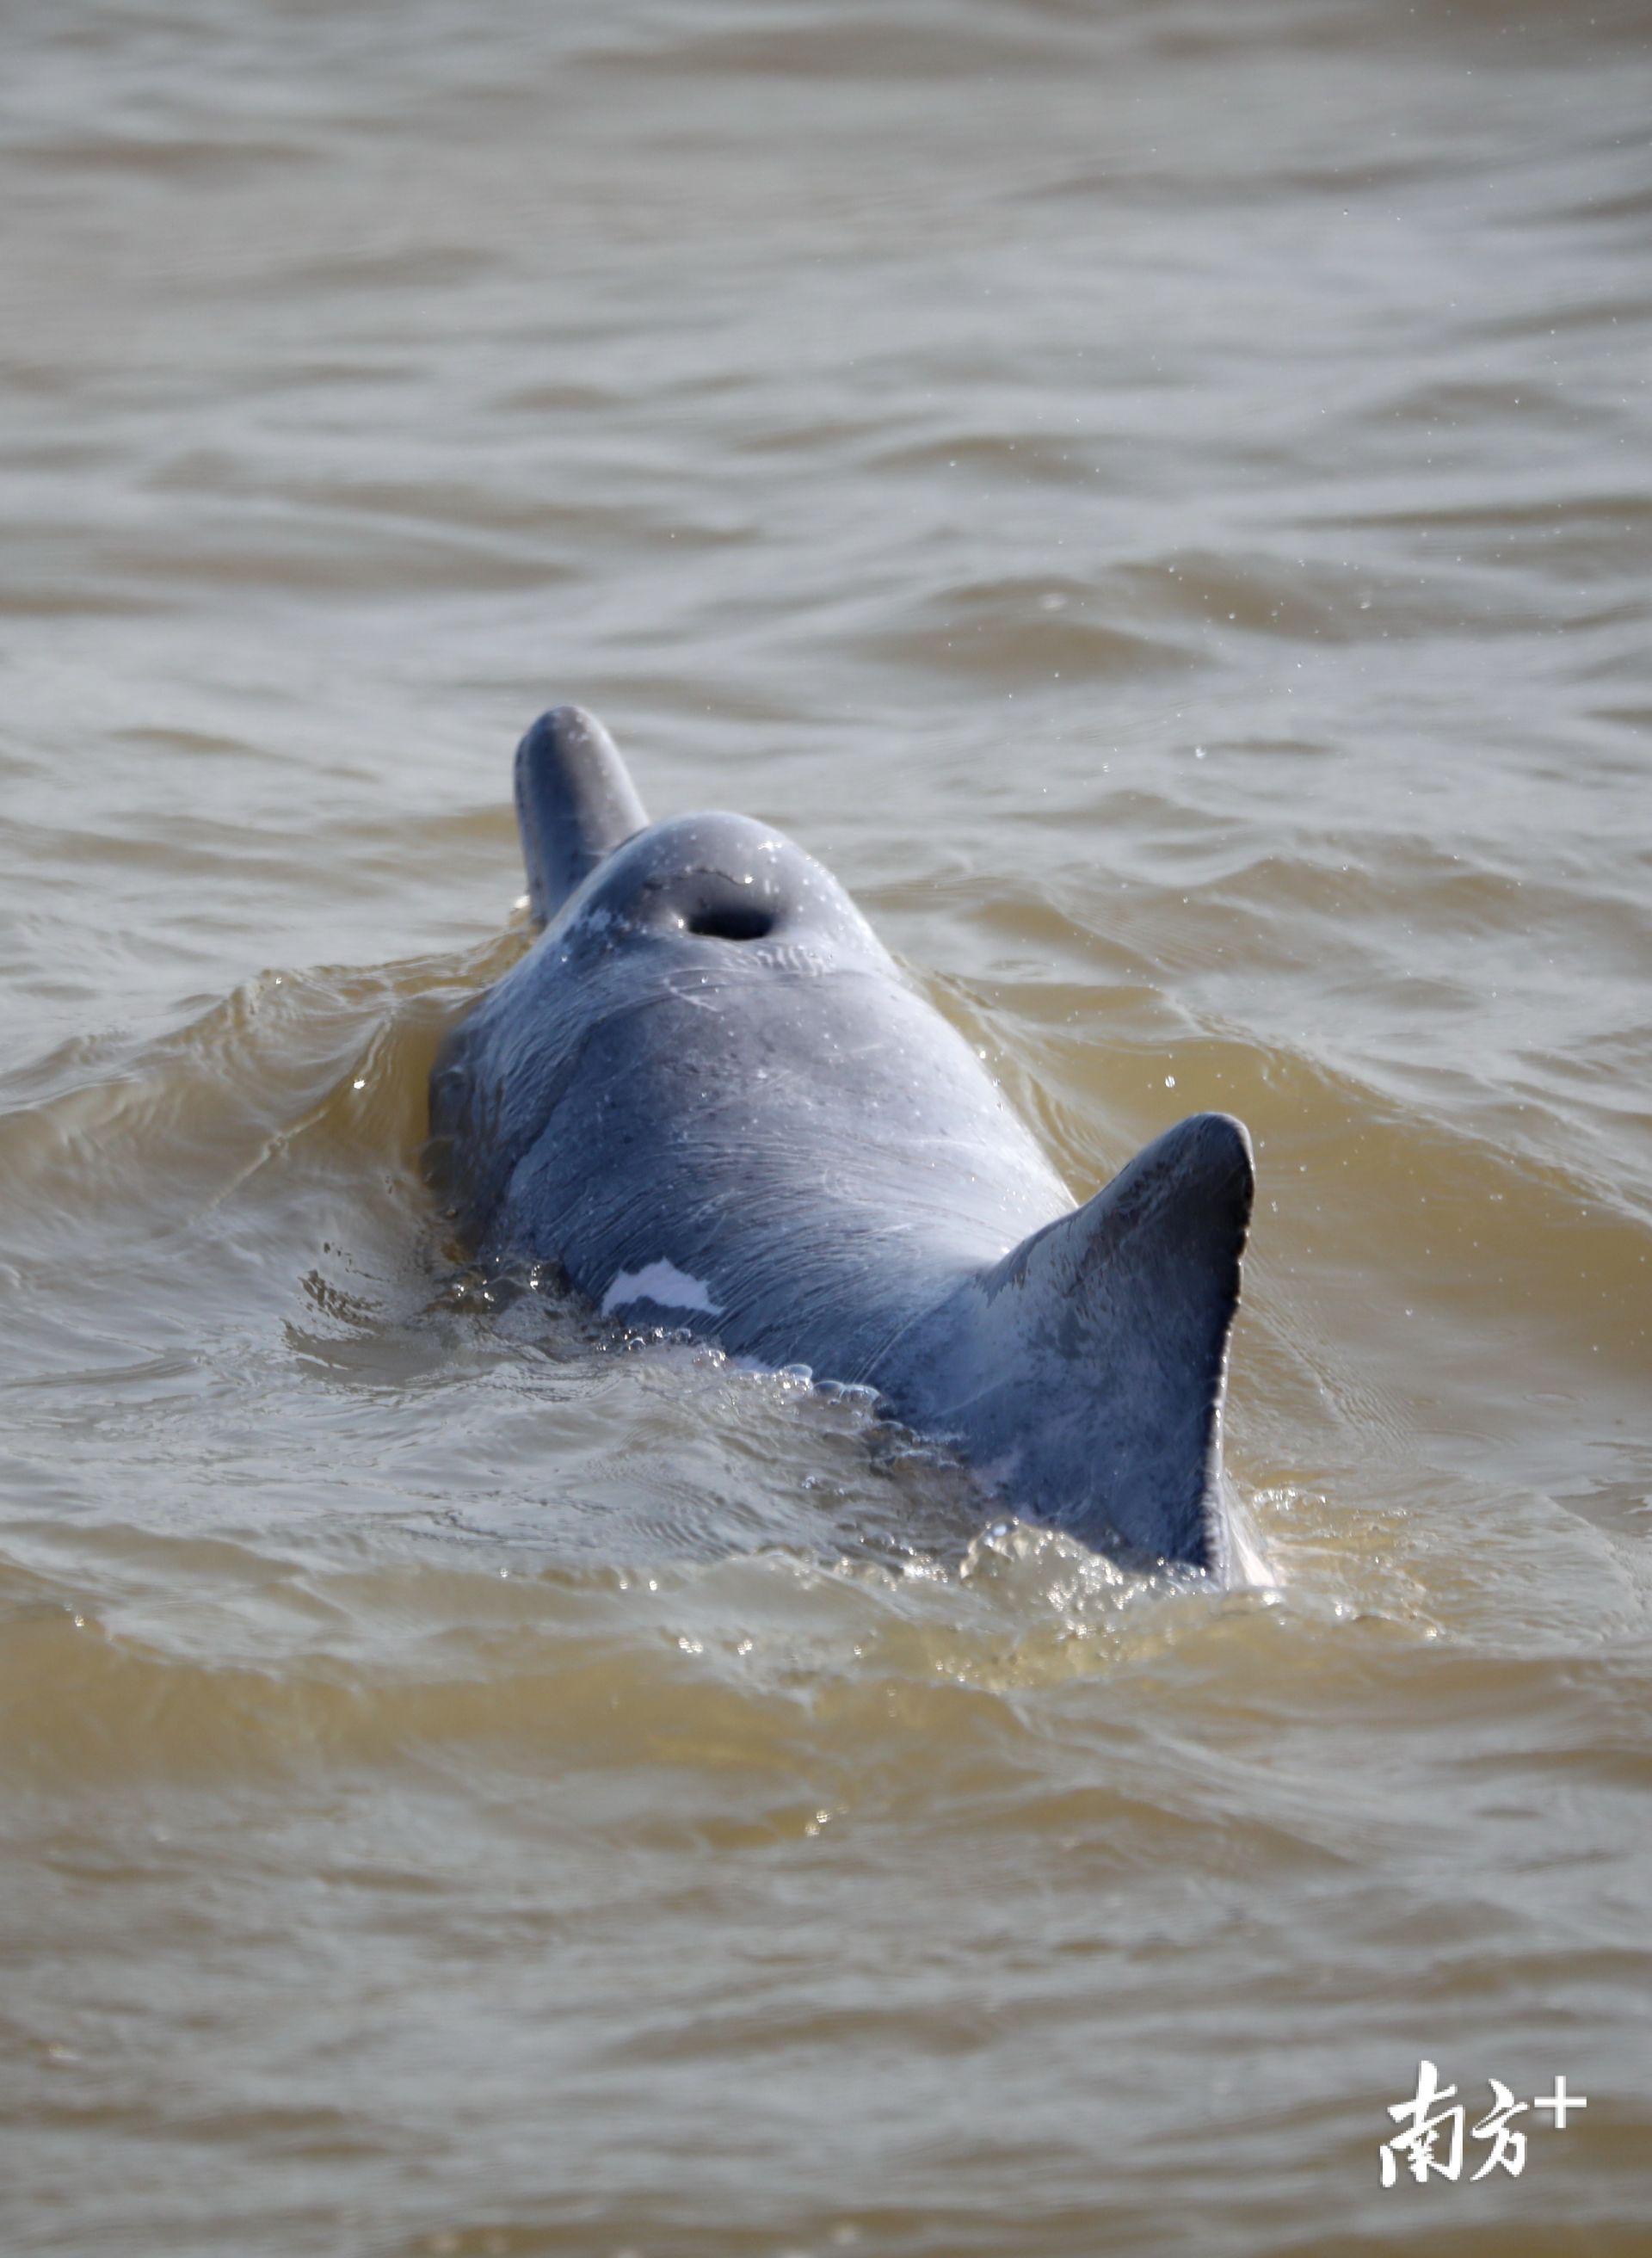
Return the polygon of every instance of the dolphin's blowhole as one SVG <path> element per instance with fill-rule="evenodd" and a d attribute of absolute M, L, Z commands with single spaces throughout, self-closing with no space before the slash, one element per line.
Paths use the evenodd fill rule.
<path fill-rule="evenodd" d="M 739 942 L 762 939 L 771 932 L 776 920 L 774 908 L 758 899 L 748 902 L 722 901 L 692 912 L 684 919 L 684 929 L 695 935 Z"/>

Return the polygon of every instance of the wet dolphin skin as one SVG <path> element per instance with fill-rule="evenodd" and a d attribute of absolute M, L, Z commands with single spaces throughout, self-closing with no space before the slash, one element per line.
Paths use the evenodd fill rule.
<path fill-rule="evenodd" d="M 516 755 L 516 799 L 538 940 L 450 1034 L 431 1075 L 432 1169 L 464 1235 L 487 1266 L 552 1265 L 604 1315 L 712 1338 L 734 1354 L 876 1389 L 888 1415 L 954 1449 L 1010 1509 L 1107 1551 L 1225 1570 L 1230 1542 L 1222 1500 L 1221 1429 L 1227 1350 L 1254 1186 L 1248 1138 L 1230 1116 L 1202 1113 L 1169 1129 L 1082 1206 L 1078 1205 L 968 1043 L 912 987 L 831 873 L 781 834 L 739 814 L 688 814 L 650 825 L 611 739 L 592 715 L 563 707 L 535 724 Z"/>

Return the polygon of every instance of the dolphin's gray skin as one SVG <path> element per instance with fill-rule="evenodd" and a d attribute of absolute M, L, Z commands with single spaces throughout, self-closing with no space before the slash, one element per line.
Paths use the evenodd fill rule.
<path fill-rule="evenodd" d="M 1099 1549 L 1225 1570 L 1229 1556 L 1219 1460 L 1225 1360 L 1254 1185 L 1247 1133 L 1226 1115 L 1195 1115 L 1166 1132 L 1082 1207 L 1071 1196 L 964 1040 L 915 991 L 830 873 L 779 833 L 735 814 L 691 814 L 649 826 L 612 740 L 591 715 L 564 707 L 538 721 L 517 752 L 516 799 L 539 940 L 447 1040 L 431 1079 L 432 1170 L 486 1265 L 552 1264 L 604 1314 L 713 1338 L 734 1354 L 876 1389 L 890 1416 L 957 1449 L 1019 1515 L 1064 1528 Z"/>

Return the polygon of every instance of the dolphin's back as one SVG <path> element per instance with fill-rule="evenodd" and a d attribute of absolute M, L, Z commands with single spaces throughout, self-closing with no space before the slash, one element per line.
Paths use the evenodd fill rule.
<path fill-rule="evenodd" d="M 463 1231 L 487 1264 L 552 1265 L 598 1306 L 641 1324 L 686 1324 L 739 1354 L 852 1383 L 868 1379 L 881 1349 L 1072 1203 L 1067 1190 L 962 1037 L 911 986 L 828 875 L 789 841 L 742 817 L 686 817 L 633 839 L 593 873 L 529 952 L 479 1004 L 443 1048 L 430 1085 L 435 1169 Z M 704 927 L 751 927 L 741 941 Z"/>

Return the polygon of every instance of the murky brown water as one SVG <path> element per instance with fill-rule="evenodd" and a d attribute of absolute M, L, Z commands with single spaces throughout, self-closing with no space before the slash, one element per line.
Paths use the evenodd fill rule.
<path fill-rule="evenodd" d="M 1652 2247 L 1652 25 L 1643 7 L 1169 0 L 403 6 L 11 0 L 0 76 L 0 2244 L 10 2252 L 1095 2258 L 1099 2254 L 1415 2250 L 1628 2258 Z M 828 861 L 992 1060 L 1078 1190 L 1205 1105 L 1251 1123 L 1264 1172 L 1237 1354 L 1230 1461 L 1277 1585 L 1218 1598 L 1133 1583 L 1050 1538 L 958 1527 L 947 1478 L 798 1387 L 667 1348 L 615 1353 L 456 1283 L 417 1168 L 424 1073 L 440 1028 L 516 946 L 514 735 L 541 706 L 570 695 L 614 728 L 656 812 L 727 805 L 775 821 Z M 1498 2079 L 1590 2097 L 1563 2132 L 1531 2113 L 1521 2178 L 1379 2185 L 1377 2149 L 1422 2056 L 1479 2114 Z"/>

